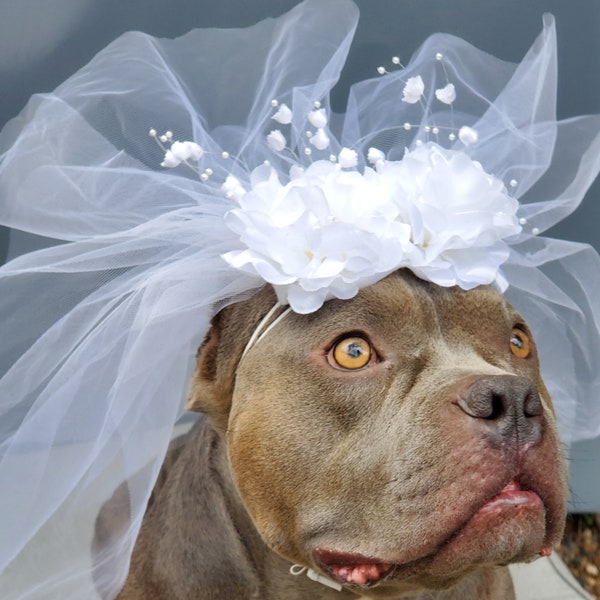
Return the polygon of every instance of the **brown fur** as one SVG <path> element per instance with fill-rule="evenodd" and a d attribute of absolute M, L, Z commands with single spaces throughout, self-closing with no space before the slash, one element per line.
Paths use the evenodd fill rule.
<path fill-rule="evenodd" d="M 189 408 L 206 413 L 181 446 L 171 454 L 154 491 L 133 554 L 130 573 L 119 600 L 248 599 L 277 600 L 375 598 L 426 600 L 507 600 L 515 597 L 506 564 L 530 559 L 559 540 L 565 517 L 566 472 L 549 398 L 539 374 L 535 346 L 530 357 L 522 360 L 511 354 L 508 344 L 513 326 L 526 327 L 520 315 L 493 289 L 444 289 L 420 280 L 406 272 L 397 272 L 348 301 L 330 301 L 313 315 L 289 315 L 241 359 L 242 351 L 256 325 L 275 301 L 267 287 L 250 299 L 222 310 L 198 353 L 198 365 L 189 400 Z M 322 548 L 369 556 L 396 565 L 391 574 L 371 586 L 347 585 L 341 593 L 288 572 L 293 562 L 319 570 L 316 552 Z M 513 382 L 518 380 L 534 389 L 531 414 L 499 420 L 468 415 L 457 402 L 490 382 Z M 350 331 L 369 337 L 380 359 L 357 373 L 333 369 L 326 356 L 334 341 Z M 514 478 L 541 497 L 544 510 L 517 508 L 484 517 L 477 511 Z M 108 503 L 100 516 L 96 546 L 111 538 L 110 523 L 118 523 Z"/>

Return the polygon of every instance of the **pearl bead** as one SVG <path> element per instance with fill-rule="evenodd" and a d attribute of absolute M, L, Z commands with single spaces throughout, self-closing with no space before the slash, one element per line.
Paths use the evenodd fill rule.
<path fill-rule="evenodd" d="M 213 174 L 213 170 L 211 168 L 207 168 L 205 171 L 206 174 L 210 176 Z"/>
<path fill-rule="evenodd" d="M 386 69 L 382 66 L 378 66 L 377 69 L 378 74 L 383 75 L 386 73 Z"/>
<path fill-rule="evenodd" d="M 410 123 L 406 122 L 405 124 L 404 122 L 403 128 L 408 131 L 411 130 L 412 127 Z"/>
<path fill-rule="evenodd" d="M 170 140 L 171 140 L 173 136 L 173 133 L 171 131 L 167 131 L 166 130 L 165 135 L 169 141 Z"/>
<path fill-rule="evenodd" d="M 439 61 L 441 61 L 443 58 L 443 54 L 439 52 L 438 51 L 435 55 L 435 59 Z"/>
<path fill-rule="evenodd" d="M 209 178 L 209 177 L 206 173 L 202 173 L 200 176 L 201 181 L 206 182 Z"/>
<path fill-rule="evenodd" d="M 399 65 L 400 63 L 400 58 L 397 56 L 393 56 L 392 59 L 392 63 L 396 65 Z"/>
<path fill-rule="evenodd" d="M 322 105 L 321 106 L 321 102 L 317 101 L 316 100 L 313 104 L 314 108 L 316 109 L 320 109 Z"/>
<path fill-rule="evenodd" d="M 311 138 L 313 134 L 311 131 L 306 131 L 306 136 L 307 138 Z"/>
<path fill-rule="evenodd" d="M 538 235 L 540 232 L 539 228 L 535 227 L 532 230 L 532 234 L 534 235 Z"/>
<path fill-rule="evenodd" d="M 527 219 L 525 218 L 520 218 L 519 220 L 519 224 L 522 226 L 526 225 L 527 223 Z"/>
<path fill-rule="evenodd" d="M 431 131 L 431 127 L 427 125 L 424 129 L 426 133 L 429 133 Z"/>
<path fill-rule="evenodd" d="M 456 139 L 456 135 L 454 133 L 450 133 L 448 137 L 450 141 L 455 141 Z"/>
<path fill-rule="evenodd" d="M 439 128 L 437 127 L 433 127 L 432 131 L 434 135 L 438 135 L 439 133 Z"/>
<path fill-rule="evenodd" d="M 331 162 L 335 163 L 337 160 L 337 156 L 333 154 L 330 154 L 329 159 Z"/>
<path fill-rule="evenodd" d="M 222 152 L 222 158 L 224 159 L 228 159 L 230 156 L 231 155 L 227 152 L 226 151 Z"/>
<path fill-rule="evenodd" d="M 149 134 L 149 136 L 155 138 L 157 135 L 157 131 L 154 129 L 150 129 Z"/>
<path fill-rule="evenodd" d="M 312 150 L 309 148 L 305 148 L 304 150 L 304 154 L 308 156 L 310 156 L 312 154 Z"/>
<path fill-rule="evenodd" d="M 167 136 L 165 135 L 161 135 L 159 138 L 160 141 L 163 142 L 167 142 L 168 140 Z"/>
<path fill-rule="evenodd" d="M 279 103 L 278 100 L 274 99 L 271 102 L 271 106 L 274 108 L 278 107 Z"/>
<path fill-rule="evenodd" d="M 517 180 L 513 179 L 511 179 L 509 183 L 509 185 L 513 188 L 517 187 L 518 183 Z"/>

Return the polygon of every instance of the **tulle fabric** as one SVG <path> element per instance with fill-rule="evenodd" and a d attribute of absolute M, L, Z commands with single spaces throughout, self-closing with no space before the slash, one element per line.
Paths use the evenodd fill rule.
<path fill-rule="evenodd" d="M 143 513 L 177 419 L 182 413 L 196 349 L 207 330 L 210 318 L 224 305 L 253 293 L 263 282 L 229 268 L 220 255 L 240 246 L 222 218 L 232 206 L 218 187 L 230 172 L 247 184 L 251 168 L 268 158 L 285 179 L 292 157 L 269 150 L 265 135 L 274 128 L 272 98 L 290 105 L 294 114 L 290 134 L 299 145 L 305 144 L 306 117 L 316 99 L 329 109 L 328 95 L 344 64 L 359 14 L 348 0 L 307 0 L 284 16 L 244 30 L 195 30 L 175 40 L 161 40 L 136 32 L 122 36 L 51 94 L 33 97 L 21 115 L 7 125 L 0 136 L 0 224 L 12 228 L 13 251 L 22 232 L 42 237 L 44 249 L 15 257 L 0 269 L 0 587 L 4 599 L 114 597 L 122 584 Z M 543 32 L 519 66 L 503 62 L 481 52 L 459 39 L 445 34 L 430 37 L 403 70 L 357 84 L 351 90 L 346 114 L 332 117 L 332 152 L 345 145 L 364 152 L 373 145 L 398 158 L 419 139 L 461 145 L 425 132 L 425 126 L 468 125 L 478 130 L 479 141 L 465 150 L 488 171 L 507 182 L 514 179 L 526 224 L 503 271 L 509 282 L 508 297 L 530 322 L 540 348 L 545 379 L 555 400 L 564 441 L 600 434 L 599 385 L 596 366 L 600 358 L 599 257 L 590 247 L 533 235 L 532 229 L 545 230 L 575 209 L 600 168 L 600 119 L 590 116 L 559 123 L 555 119 L 556 67 L 553 18 L 545 16 Z M 91 551 L 94 523 L 99 507 L 123 480 L 130 480 L 129 526 L 113 544 Z M 184 166 L 161 170 L 162 152 L 146 134 L 151 127 L 200 144 L 207 152 L 200 167 L 215 171 L 207 183 Z M 419 73 L 425 81 L 428 109 L 400 102 L 405 79 Z M 446 84 L 446 77 L 456 85 L 457 99 L 451 110 L 434 99 L 434 90 Z M 225 150 L 237 159 L 221 157 Z"/>

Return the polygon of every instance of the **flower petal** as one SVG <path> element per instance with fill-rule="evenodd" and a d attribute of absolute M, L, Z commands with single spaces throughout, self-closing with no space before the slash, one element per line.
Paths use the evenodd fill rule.
<path fill-rule="evenodd" d="M 328 122 L 327 115 L 325 109 L 321 108 L 320 109 L 314 110 L 309 113 L 307 117 L 312 126 L 318 129 L 322 129 L 326 126 Z"/>
<path fill-rule="evenodd" d="M 466 146 L 472 145 L 478 141 L 478 135 L 477 131 L 468 126 L 464 126 L 460 128 L 458 134 L 459 140 Z"/>
<path fill-rule="evenodd" d="M 181 164 L 181 160 L 176 157 L 171 150 L 167 150 L 164 157 L 163 162 L 161 162 L 161 166 L 167 168 L 172 168 L 177 166 Z"/>
<path fill-rule="evenodd" d="M 330 144 L 330 140 L 324 129 L 320 128 L 322 129 L 318 129 L 317 133 L 313 135 L 310 139 L 310 143 L 314 146 L 319 150 L 324 150 L 328 148 Z"/>
<path fill-rule="evenodd" d="M 436 98 L 441 102 L 449 105 L 453 103 L 456 98 L 456 94 L 455 87 L 452 83 L 448 83 L 444 88 L 436 89 L 435 94 Z"/>
<path fill-rule="evenodd" d="M 367 159 L 370 163 L 375 165 L 380 162 L 385 160 L 385 154 L 380 150 L 371 146 L 368 150 Z"/>
<path fill-rule="evenodd" d="M 272 120 L 273 119 L 281 124 L 289 124 L 292 122 L 293 116 L 291 109 L 284 103 L 280 104 L 277 112 L 272 116 Z"/>
<path fill-rule="evenodd" d="M 287 145 L 286 139 L 280 130 L 272 130 L 267 136 L 267 142 L 270 148 L 275 151 L 279 152 L 285 149 Z"/>
<path fill-rule="evenodd" d="M 353 168 L 357 166 L 358 162 L 358 156 L 356 151 L 349 148 L 342 148 L 338 156 L 338 163 L 344 168 Z"/>
<path fill-rule="evenodd" d="M 408 103 L 413 104 L 418 102 L 423 94 L 424 90 L 424 83 L 422 78 L 419 74 L 417 76 L 409 78 L 406 83 L 403 90 L 403 96 L 402 101 Z"/>

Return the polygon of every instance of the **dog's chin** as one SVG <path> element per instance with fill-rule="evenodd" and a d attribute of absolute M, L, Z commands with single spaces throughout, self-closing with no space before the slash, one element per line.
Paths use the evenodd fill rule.
<path fill-rule="evenodd" d="M 529 561 L 538 556 L 550 554 L 550 547 L 547 541 L 547 514 L 543 501 L 534 491 L 522 489 L 515 482 L 511 482 L 501 492 L 482 507 L 460 528 L 435 551 L 425 569 L 427 576 L 433 580 L 443 581 L 482 565 L 498 565 Z"/>
<path fill-rule="evenodd" d="M 344 585 L 360 587 L 370 587 L 394 585 L 400 583 L 419 587 L 444 588 L 454 584 L 458 579 L 481 566 L 501 565 L 532 560 L 538 556 L 550 554 L 550 550 L 546 540 L 547 528 L 545 507 L 539 495 L 533 491 L 524 489 L 513 480 L 502 491 L 487 502 L 440 543 L 417 556 L 398 556 L 375 557 L 319 546 L 312 553 L 315 565 L 330 578 Z"/>

